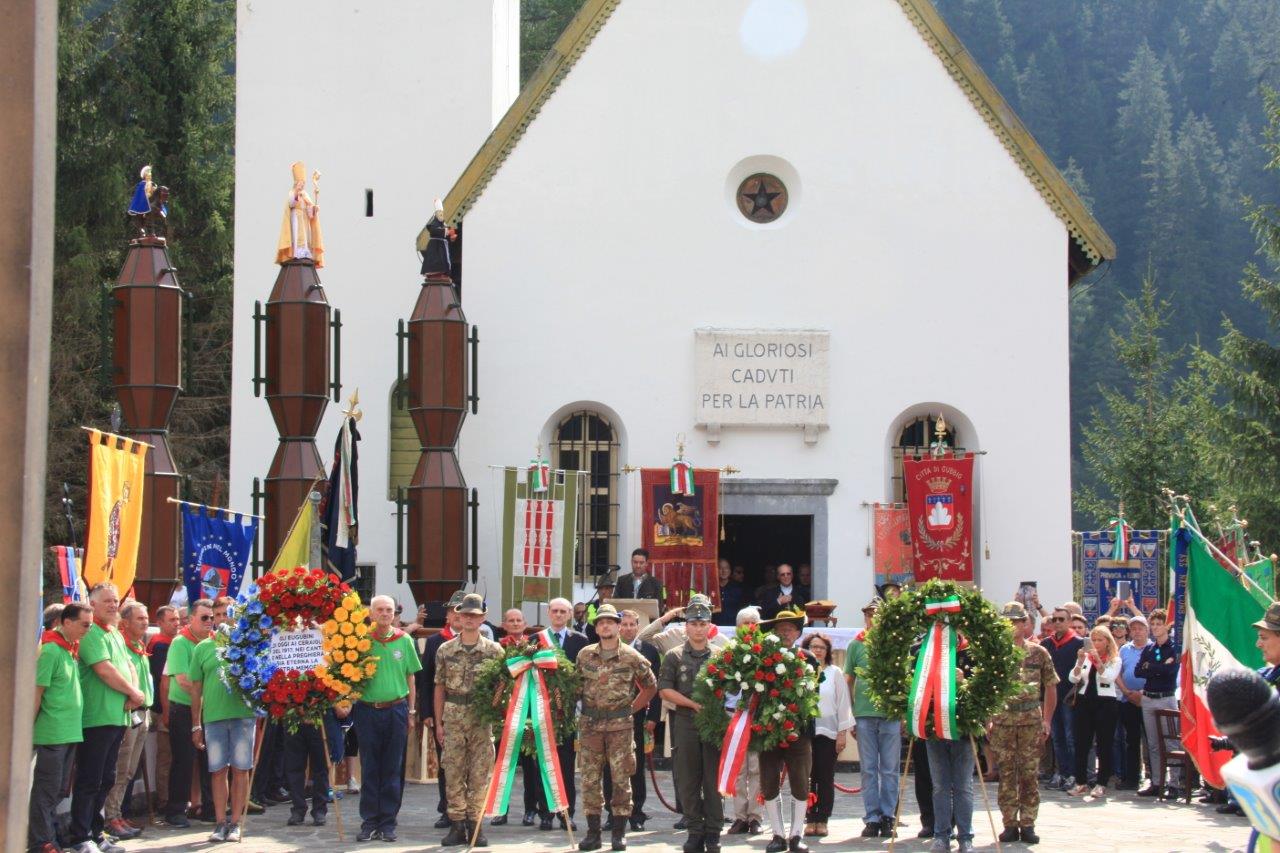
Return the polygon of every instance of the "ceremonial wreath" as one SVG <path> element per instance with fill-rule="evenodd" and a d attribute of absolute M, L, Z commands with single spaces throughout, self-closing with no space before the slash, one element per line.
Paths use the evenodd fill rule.
<path fill-rule="evenodd" d="M 479 721 L 491 729 L 501 731 L 513 722 L 507 713 L 512 704 L 512 694 L 518 683 L 523 689 L 533 669 L 544 687 L 546 699 L 546 714 L 541 708 L 525 706 L 520 754 L 531 757 L 536 755 L 535 738 L 540 728 L 548 727 L 554 742 L 565 742 L 575 737 L 577 724 L 575 710 L 581 678 L 562 650 L 544 638 L 545 631 L 523 642 L 504 647 L 505 658 L 485 662 L 477 674 L 473 687 L 476 695 L 491 697 L 489 701 L 476 703 L 473 707 Z M 531 692 L 524 698 L 536 699 L 535 693 Z"/>
<path fill-rule="evenodd" d="M 215 635 L 221 657 L 228 664 L 223 674 L 227 688 L 250 707 L 264 712 L 273 720 L 283 721 L 290 732 L 303 723 L 312 723 L 335 704 L 360 698 L 362 685 L 375 674 L 377 666 L 366 620 L 368 613 L 355 592 L 334 574 L 301 567 L 275 570 L 247 587 L 229 610 L 227 625 Z M 273 641 L 287 633 L 302 642 L 291 644 L 297 665 L 282 666 L 272 655 Z"/>
<path fill-rule="evenodd" d="M 976 589 L 962 587 L 953 582 L 931 580 L 884 603 L 876 613 L 865 640 L 869 666 L 858 670 L 878 708 L 890 719 L 905 719 L 913 736 L 952 739 L 981 734 L 987 721 L 1000 711 L 1017 689 L 1017 673 L 1023 653 L 1014 641 L 1011 626 Z M 968 678 L 957 678 L 957 655 L 965 652 L 971 664 Z"/>

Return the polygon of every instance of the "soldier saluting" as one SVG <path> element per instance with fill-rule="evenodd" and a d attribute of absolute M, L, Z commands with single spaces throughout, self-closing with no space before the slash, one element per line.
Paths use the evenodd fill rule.
<path fill-rule="evenodd" d="M 719 853 L 723 814 L 723 802 L 717 788 L 717 773 L 720 757 L 719 745 L 702 742 L 694 723 L 694 716 L 701 708 L 692 698 L 696 678 L 712 654 L 708 642 L 712 613 L 706 601 L 695 596 L 684 609 L 686 637 L 684 644 L 667 652 L 663 660 L 658 683 L 662 698 L 675 706 L 670 716 L 675 766 L 675 776 L 688 834 L 683 850 L 687 853 Z"/>
<path fill-rule="evenodd" d="M 447 847 L 467 844 L 475 827 L 481 824 L 489 774 L 496 762 L 491 730 L 477 720 L 471 708 L 473 683 L 481 666 L 488 659 L 501 659 L 505 654 L 499 644 L 482 636 L 479 631 L 486 609 L 481 595 L 469 592 L 455 609 L 461 618 L 460 633 L 442 645 L 437 653 L 434 696 L 434 718 L 436 722 L 436 735 L 443 748 L 442 769 L 446 771 L 447 814 L 451 821 L 450 831 L 441 843 Z M 481 831 L 475 838 L 475 846 L 488 846 Z"/>
<path fill-rule="evenodd" d="M 582 677 L 579 761 L 581 765 L 584 808 L 589 828 L 579 847 L 583 852 L 601 849 L 601 816 L 603 809 L 603 771 L 606 760 L 610 768 L 613 787 L 612 799 L 611 846 L 614 851 L 626 850 L 625 834 L 632 807 L 630 779 L 635 770 L 635 749 L 633 737 L 633 715 L 647 707 L 656 690 L 656 679 L 648 662 L 638 651 L 619 641 L 620 618 L 614 605 L 605 602 L 596 613 L 595 630 L 600 642 L 584 647 L 575 664 Z"/>
<path fill-rule="evenodd" d="M 1005 830 L 998 836 L 1001 842 L 1021 841 L 1033 845 L 1040 840 L 1034 829 L 1039 803 L 1037 772 L 1044 741 L 1049 735 L 1057 701 L 1056 685 L 1059 680 L 1052 659 L 1044 648 L 1030 640 L 1031 623 L 1024 605 L 1014 600 L 1002 608 L 1001 615 L 1012 623 L 1016 640 L 1026 651 L 1019 670 L 1020 691 L 1011 698 L 1003 711 L 991 720 L 988 738 L 995 752 L 999 775 L 998 802 Z"/>

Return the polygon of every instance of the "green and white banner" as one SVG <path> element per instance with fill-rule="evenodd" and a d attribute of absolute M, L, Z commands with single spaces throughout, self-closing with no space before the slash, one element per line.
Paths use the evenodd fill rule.
<path fill-rule="evenodd" d="M 503 472 L 502 563 L 503 590 L 507 598 L 503 606 L 517 606 L 524 602 L 545 602 L 556 597 L 572 598 L 578 522 L 579 473 L 552 469 L 541 483 L 529 483 L 530 468 L 507 467 Z M 545 491 L 535 492 L 533 486 L 545 485 Z"/>

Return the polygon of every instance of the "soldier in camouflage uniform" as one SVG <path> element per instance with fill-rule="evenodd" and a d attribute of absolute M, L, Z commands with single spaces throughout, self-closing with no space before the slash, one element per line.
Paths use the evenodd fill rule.
<path fill-rule="evenodd" d="M 701 708 L 692 698 L 696 678 L 712 654 L 707 639 L 712 614 L 709 606 L 701 600 L 692 599 L 684 609 L 687 638 L 683 645 L 665 653 L 658 682 L 662 699 L 675 705 L 669 716 L 674 756 L 674 774 L 688 834 L 683 850 L 687 853 L 720 853 L 720 834 L 723 824 L 723 801 L 718 790 L 717 775 L 720 758 L 720 746 L 702 741 L 694 723 L 694 716 Z"/>
<path fill-rule="evenodd" d="M 1030 640 L 1032 625 L 1024 606 L 1016 601 L 1005 605 L 1000 614 L 1012 622 L 1016 640 L 1026 652 L 1019 671 L 1021 689 L 990 723 L 989 741 L 995 753 L 999 777 L 998 802 L 1005 828 L 999 837 L 1001 842 L 1037 843 L 1039 838 L 1034 829 L 1039 803 L 1037 779 L 1039 760 L 1045 740 L 1050 735 L 1052 718 L 1056 706 L 1058 678 L 1051 658 L 1044 648 Z"/>
<path fill-rule="evenodd" d="M 481 595 L 472 593 L 466 595 L 455 609 L 461 617 L 461 630 L 457 636 L 441 645 L 437 653 L 434 695 L 434 716 L 437 740 L 443 746 L 442 767 L 446 774 L 447 815 L 452 821 L 448 835 L 442 840 L 442 846 L 457 846 L 469 844 L 474 828 L 481 822 L 489 775 L 495 763 L 495 754 L 491 731 L 477 720 L 471 709 L 473 683 L 482 664 L 487 660 L 504 656 L 502 646 L 481 636 L 480 627 L 486 610 Z M 477 839 L 477 846 L 488 845 L 482 831 Z"/>
<path fill-rule="evenodd" d="M 635 770 L 635 750 L 633 730 L 633 714 L 646 708 L 656 692 L 656 680 L 648 661 L 637 651 L 619 640 L 620 617 L 613 605 L 605 602 L 597 611 L 594 625 L 600 642 L 584 647 L 577 657 L 576 666 L 582 677 L 579 761 L 588 831 L 579 846 L 583 852 L 601 849 L 601 817 L 603 809 L 603 773 L 606 760 L 610 768 L 613 785 L 611 835 L 612 851 L 626 850 L 625 834 L 632 808 L 630 779 Z"/>

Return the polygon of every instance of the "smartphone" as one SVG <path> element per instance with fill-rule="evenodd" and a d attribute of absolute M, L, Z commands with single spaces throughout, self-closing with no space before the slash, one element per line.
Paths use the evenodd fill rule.
<path fill-rule="evenodd" d="M 1129 600 L 1132 596 L 1132 582 L 1128 580 L 1119 580 L 1117 583 L 1117 590 L 1116 594 L 1119 599 L 1124 600 Z"/>
<path fill-rule="evenodd" d="M 1037 591 L 1037 581 L 1022 581 L 1019 587 L 1018 599 L 1022 602 L 1025 607 L 1030 608 L 1034 597 Z"/>

